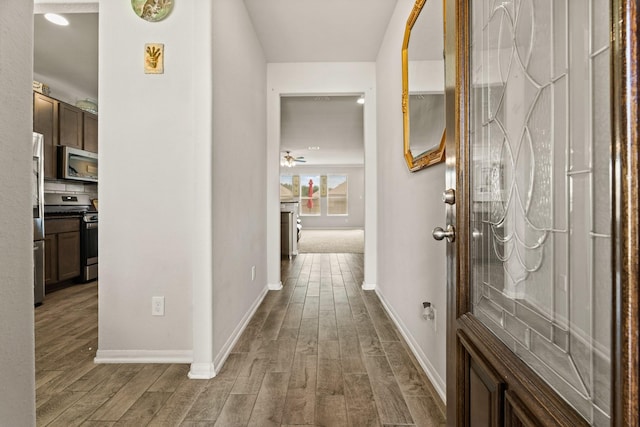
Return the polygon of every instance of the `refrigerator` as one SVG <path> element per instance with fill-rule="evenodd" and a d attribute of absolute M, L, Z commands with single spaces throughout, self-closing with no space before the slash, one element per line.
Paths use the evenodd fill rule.
<path fill-rule="evenodd" d="M 44 141 L 43 135 L 33 132 L 33 160 L 32 183 L 33 227 L 33 243 L 34 291 L 34 304 L 38 305 L 42 304 L 44 297 L 45 254 L 44 227 L 44 163 L 43 159 Z"/>

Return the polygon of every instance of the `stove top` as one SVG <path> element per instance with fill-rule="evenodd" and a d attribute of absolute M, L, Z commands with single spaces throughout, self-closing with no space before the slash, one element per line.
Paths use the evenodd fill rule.
<path fill-rule="evenodd" d="M 80 215 L 89 212 L 96 212 L 91 203 L 90 195 L 82 194 L 47 193 L 44 193 L 44 211 L 45 215 L 60 214 L 75 214 Z"/>

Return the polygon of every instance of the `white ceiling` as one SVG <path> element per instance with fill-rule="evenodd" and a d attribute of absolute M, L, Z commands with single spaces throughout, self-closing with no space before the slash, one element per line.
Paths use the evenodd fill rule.
<path fill-rule="evenodd" d="M 398 0 L 244 0 L 257 34 L 262 44 L 268 62 L 348 62 L 375 61 L 389 21 Z"/>
<path fill-rule="evenodd" d="M 303 165 L 364 165 L 364 126 L 363 105 L 357 103 L 358 96 L 306 96 L 304 97 L 281 97 L 281 151 L 290 151 L 293 157 L 303 156 L 307 162 Z M 312 150 L 308 147 L 320 147 Z"/>
<path fill-rule="evenodd" d="M 77 88 L 83 94 L 98 94 L 98 13 L 69 13 L 64 15 L 69 22 L 69 26 L 58 26 L 47 21 L 42 14 L 34 14 L 34 72 L 41 75 L 46 75 L 54 81 L 66 82 L 69 86 Z"/>
<path fill-rule="evenodd" d="M 398 0 L 244 0 L 246 6 L 268 62 L 344 62 L 375 61 L 388 24 Z M 67 27 L 56 27 L 39 15 L 34 16 L 34 71 L 68 83 L 87 93 L 97 93 L 98 77 L 98 21 L 96 13 L 65 13 L 71 24 Z M 333 98 L 329 101 L 319 102 L 310 96 L 283 101 L 282 114 L 294 120 L 318 116 L 318 122 L 325 123 L 324 129 L 343 129 L 350 132 L 357 127 L 362 131 L 362 107 L 351 100 Z M 304 138 L 287 138 L 290 133 L 302 132 L 301 126 L 293 124 L 283 135 L 282 149 L 292 151 L 296 156 L 304 155 L 310 163 L 335 164 L 339 154 L 342 164 L 362 164 L 363 143 L 356 138 L 351 138 L 355 145 L 347 147 L 346 140 L 335 137 L 325 137 L 318 152 L 311 153 Z M 37 13 L 45 13 L 53 2 L 57 11 L 81 11 L 86 2 L 96 6 L 95 1 L 66 0 L 71 6 L 64 10 L 65 0 L 35 0 Z M 422 15 L 442 16 L 440 12 L 425 10 Z M 428 1 L 425 8 L 436 7 L 441 2 Z M 440 46 L 431 57 L 442 58 Z M 330 110 L 332 106 L 340 109 L 340 114 Z M 431 41 L 433 36 L 428 35 L 420 38 Z M 354 119 L 355 123 L 344 123 L 347 118 Z M 398 61 L 400 61 L 400 46 L 398 46 Z"/>

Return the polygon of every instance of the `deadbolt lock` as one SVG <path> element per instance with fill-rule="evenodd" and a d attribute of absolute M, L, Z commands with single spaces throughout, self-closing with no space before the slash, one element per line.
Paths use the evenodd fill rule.
<path fill-rule="evenodd" d="M 443 202 L 447 204 L 452 205 L 455 203 L 455 190 L 450 188 L 443 192 L 442 199 Z"/>

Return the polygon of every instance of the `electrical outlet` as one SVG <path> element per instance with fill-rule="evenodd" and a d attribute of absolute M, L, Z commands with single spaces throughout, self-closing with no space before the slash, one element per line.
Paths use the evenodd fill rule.
<path fill-rule="evenodd" d="M 164 316 L 165 312 L 165 300 L 163 296 L 156 296 L 152 297 L 152 315 L 155 316 Z"/>
<path fill-rule="evenodd" d="M 255 265 L 251 267 L 251 280 L 254 281 L 256 276 L 256 269 Z"/>

